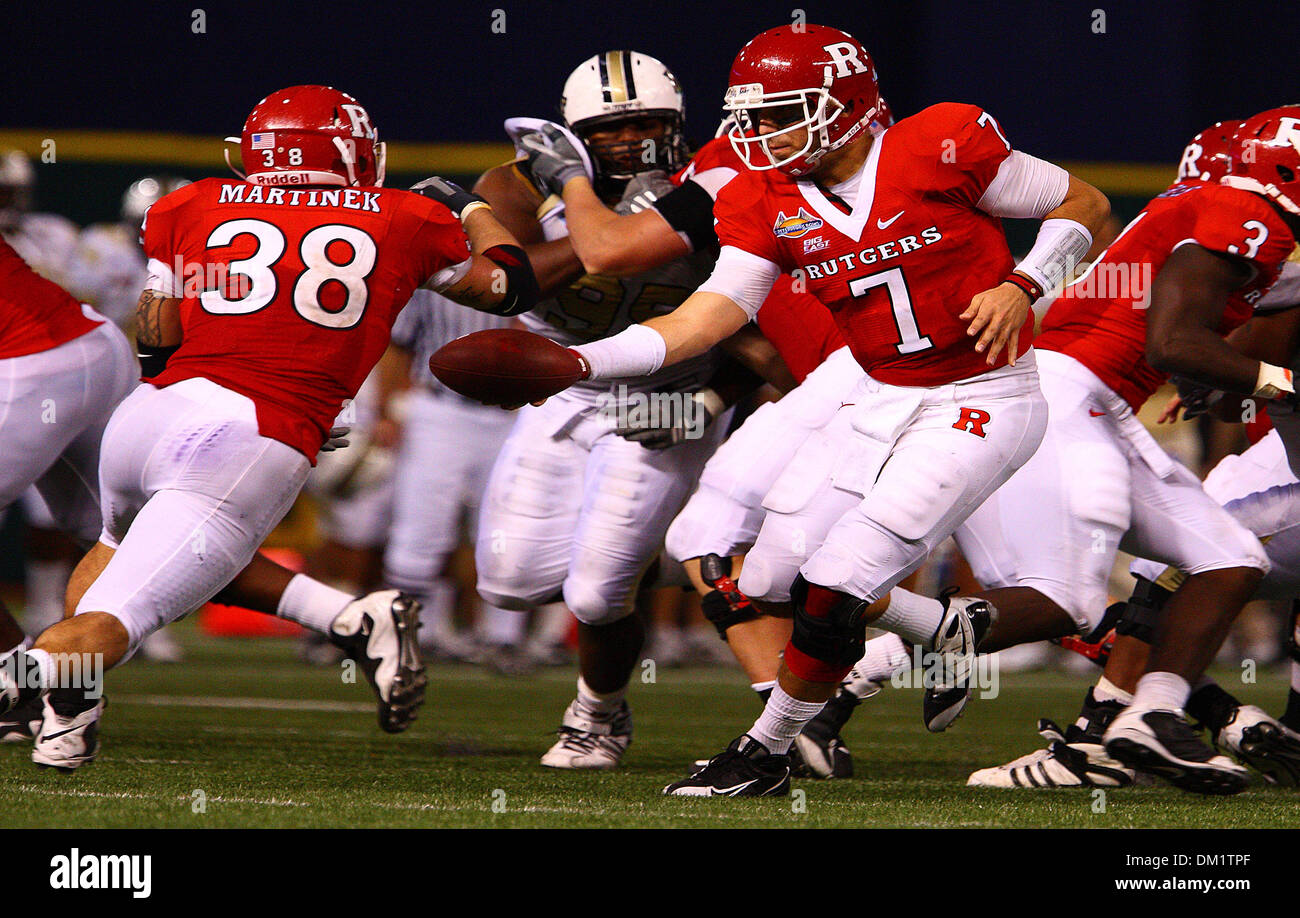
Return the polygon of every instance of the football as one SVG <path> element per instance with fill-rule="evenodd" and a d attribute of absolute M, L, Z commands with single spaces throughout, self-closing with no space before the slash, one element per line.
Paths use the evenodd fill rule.
<path fill-rule="evenodd" d="M 577 353 L 544 337 L 519 329 L 491 329 L 470 334 L 447 343 L 429 358 L 430 370 L 437 379 L 455 392 L 489 405 L 515 406 L 544 399 L 563 390 L 587 375 L 586 364 Z"/>

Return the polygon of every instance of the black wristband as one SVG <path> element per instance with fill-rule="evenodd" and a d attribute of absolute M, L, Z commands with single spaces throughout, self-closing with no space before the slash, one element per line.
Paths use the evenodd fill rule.
<path fill-rule="evenodd" d="M 150 379 L 157 376 L 163 372 L 170 357 L 179 349 L 179 345 L 170 347 L 162 346 L 153 346 L 137 343 L 137 353 L 141 366 L 141 376 L 145 379 Z"/>
<path fill-rule="evenodd" d="M 675 231 L 686 234 L 694 250 L 698 251 L 717 245 L 717 236 L 714 228 L 713 209 L 713 199 L 705 189 L 694 181 L 686 180 L 682 185 L 655 201 L 652 205 Z"/>
<path fill-rule="evenodd" d="M 438 176 L 433 176 L 411 187 L 411 191 L 443 204 L 455 214 L 461 220 L 466 208 L 475 203 L 486 204 L 487 202 L 480 196 Z"/>
<path fill-rule="evenodd" d="M 511 316 L 522 314 L 532 308 L 540 297 L 540 289 L 527 255 L 522 248 L 512 245 L 496 245 L 487 249 L 482 255 L 501 267 L 506 279 L 506 290 L 502 302 L 488 311 L 498 315 Z"/>

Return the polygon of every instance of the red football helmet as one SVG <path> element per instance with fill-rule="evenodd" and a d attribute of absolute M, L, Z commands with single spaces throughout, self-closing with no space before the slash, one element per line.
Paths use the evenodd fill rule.
<path fill-rule="evenodd" d="M 1229 170 L 1233 134 L 1243 122 L 1236 120 L 1218 122 L 1195 135 L 1185 148 L 1178 169 L 1178 181 L 1197 180 L 1217 183 Z"/>
<path fill-rule="evenodd" d="M 247 118 L 240 138 L 226 138 L 227 143 L 239 143 L 246 174 L 233 170 L 247 181 L 261 185 L 313 185 L 382 186 L 385 170 L 385 146 L 377 140 L 377 133 L 366 110 L 350 95 L 328 86 L 304 85 L 289 87 L 268 95 L 256 105 Z"/>
<path fill-rule="evenodd" d="M 1222 184 L 1266 195 L 1288 212 L 1300 216 L 1300 105 L 1289 105 L 1262 112 L 1242 122 L 1234 133 L 1229 173 L 1220 179 Z"/>
<path fill-rule="evenodd" d="M 849 34 L 823 25 L 785 25 L 759 34 L 742 49 L 733 64 L 723 107 L 734 116 L 734 125 L 727 133 L 735 150 L 749 168 L 757 170 L 775 169 L 792 176 L 807 175 L 824 155 L 851 141 L 876 120 L 881 104 L 874 64 L 865 48 Z M 807 130 L 807 138 L 800 148 L 787 151 L 781 138 L 802 128 Z M 760 133 L 760 122 L 776 129 Z M 753 149 L 761 150 L 762 157 L 750 155 Z M 769 144 L 778 141 L 776 152 Z"/>

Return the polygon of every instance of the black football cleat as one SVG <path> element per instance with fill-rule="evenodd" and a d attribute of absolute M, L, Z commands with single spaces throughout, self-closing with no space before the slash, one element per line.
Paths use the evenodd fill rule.
<path fill-rule="evenodd" d="M 733 741 L 726 750 L 710 759 L 708 763 L 687 778 L 666 786 L 662 793 L 671 796 L 714 797 L 749 797 L 784 796 L 789 794 L 791 769 L 789 755 L 771 755 L 763 745 L 746 734 Z"/>
<path fill-rule="evenodd" d="M 1150 709 L 1137 711 L 1131 706 L 1117 716 L 1105 733 L 1105 749 L 1110 756 L 1131 768 L 1163 779 L 1184 790 L 1204 795 L 1231 795 L 1243 790 L 1249 785 L 1249 775 L 1246 769 L 1234 763 L 1226 756 L 1218 754 L 1201 740 L 1180 711 Z"/>

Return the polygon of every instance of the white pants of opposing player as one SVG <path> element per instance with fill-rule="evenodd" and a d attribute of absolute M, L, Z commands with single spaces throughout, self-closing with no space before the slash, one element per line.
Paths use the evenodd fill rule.
<path fill-rule="evenodd" d="M 89 332 L 47 351 L 0 361 L 0 509 L 8 506 L 34 483 L 55 525 L 85 542 L 93 542 L 100 530 L 98 473 L 102 435 L 114 409 L 137 383 L 139 367 L 130 344 L 118 327 L 106 321 Z M 90 318 L 103 318 L 88 307 L 82 307 Z"/>
<path fill-rule="evenodd" d="M 1035 452 L 1047 424 L 1047 407 L 1038 386 L 1032 350 L 1013 367 L 1002 368 L 959 383 L 932 388 L 896 387 L 863 378 L 827 427 L 808 438 L 765 499 L 766 518 L 741 574 L 739 586 L 750 597 L 785 602 L 797 572 L 810 582 L 872 601 L 882 595 L 922 564 L 928 554 Z"/>
<path fill-rule="evenodd" d="M 617 621 L 631 612 L 633 592 L 645 569 L 661 549 L 666 531 L 725 431 L 727 416 L 718 419 L 699 437 L 663 450 L 650 450 L 616 435 L 595 408 L 562 395 L 538 407 L 524 407 L 493 469 L 480 519 L 476 557 L 479 593 L 485 601 L 504 608 L 525 609 L 553 600 L 558 590 L 579 621 L 597 626 Z"/>
<path fill-rule="evenodd" d="M 1289 465 L 1283 442 L 1277 431 L 1273 430 L 1240 455 L 1229 455 L 1219 462 L 1204 481 L 1204 491 L 1234 518 L 1261 540 L 1270 565 L 1269 571 L 1253 597 L 1262 600 L 1287 600 L 1300 596 L 1300 484 Z M 1154 580 L 1164 572 L 1165 564 L 1140 558 L 1130 566 L 1134 575 Z"/>
<path fill-rule="evenodd" d="M 665 546 L 668 556 L 681 562 L 713 553 L 723 557 L 744 553 L 754 544 L 765 514 L 761 502 L 808 437 L 828 424 L 858 382 L 866 375 L 847 347 L 843 347 L 833 353 L 796 388 L 775 402 L 762 405 L 720 446 L 706 464 L 697 487 L 667 532 Z"/>
<path fill-rule="evenodd" d="M 435 394 L 419 386 L 412 391 L 395 472 L 395 496 L 393 522 L 384 559 L 385 583 L 421 598 L 429 597 L 449 558 L 460 542 L 462 515 L 466 508 L 480 508 L 490 472 L 516 419 L 514 414 L 498 408 L 469 404 L 450 394 Z"/>
<path fill-rule="evenodd" d="M 128 655 L 153 631 L 205 604 L 248 564 L 257 548 L 287 512 L 306 479 L 310 466 L 306 456 L 286 444 L 260 435 L 253 401 L 205 379 L 190 379 L 162 389 L 143 384 L 114 411 L 104 435 L 100 476 L 103 524 L 100 541 L 117 552 L 79 602 L 76 613 L 107 612 L 122 621 L 130 640 Z"/>
<path fill-rule="evenodd" d="M 1166 454 L 1155 442 L 1125 402 L 1079 362 L 1061 353 L 1039 350 L 1040 385 L 1051 409 L 1047 432 L 1035 456 L 957 532 L 957 540 L 977 579 L 987 588 L 1017 585 L 1034 588 L 1065 610 L 1085 633 L 1098 624 L 1108 602 L 1107 585 L 1117 548 L 1194 573 L 1235 567 L 1268 568 L 1260 542 L 1207 494 L 1194 474 Z"/>

